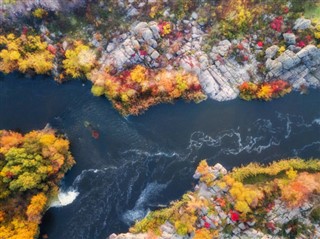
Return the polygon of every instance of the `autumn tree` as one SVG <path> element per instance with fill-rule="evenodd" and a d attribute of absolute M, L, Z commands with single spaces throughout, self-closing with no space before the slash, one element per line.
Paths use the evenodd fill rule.
<path fill-rule="evenodd" d="M 65 60 L 63 60 L 63 67 L 65 71 L 65 73 L 73 78 L 76 78 L 84 76 L 90 72 L 93 68 L 96 62 L 96 55 L 94 51 L 80 41 L 75 41 L 72 48 L 66 50 L 65 55 Z"/>
<path fill-rule="evenodd" d="M 56 194 L 58 190 L 58 183 L 68 169 L 75 163 L 69 151 L 69 141 L 56 135 L 53 130 L 46 129 L 42 131 L 32 131 L 24 135 L 10 131 L 0 131 L 0 239 L 32 239 L 37 237 L 39 231 L 38 226 L 40 222 L 48 201 L 48 197 Z"/>
<path fill-rule="evenodd" d="M 44 74 L 52 70 L 53 66 L 53 60 L 55 56 L 46 48 L 48 47 L 47 43 L 41 40 L 40 36 L 26 35 L 24 34 L 18 37 L 13 34 L 9 34 L 5 36 L 0 34 L 0 45 L 3 45 L 5 47 L 0 52 L 0 72 L 9 73 L 18 70 L 24 73 L 30 70 L 35 72 L 38 74 Z"/>

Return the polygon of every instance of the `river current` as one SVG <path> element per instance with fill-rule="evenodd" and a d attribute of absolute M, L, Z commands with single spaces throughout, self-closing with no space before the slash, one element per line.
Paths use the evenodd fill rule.
<path fill-rule="evenodd" d="M 19 130 L 23 132 L 44 128 L 48 123 L 60 133 L 66 134 L 71 142 L 71 151 L 77 163 L 66 175 L 61 185 L 60 202 L 53 202 L 51 207 L 45 214 L 41 228 L 41 233 L 46 234 L 52 239 L 105 239 L 112 233 L 125 232 L 134 221 L 143 217 L 148 212 L 179 198 L 183 193 L 193 188 L 194 182 L 192 176 L 199 161 L 206 158 L 210 164 L 220 163 L 228 169 L 255 161 L 263 163 L 290 157 L 320 158 L 320 91 L 311 90 L 306 96 L 295 92 L 281 99 L 270 102 L 246 102 L 239 100 L 224 102 L 206 101 L 199 104 L 179 102 L 155 106 L 140 116 L 123 117 L 116 112 L 106 98 L 98 98 L 91 95 L 89 82 L 72 81 L 59 85 L 48 77 L 25 78 L 16 74 L 6 76 L 0 75 L 0 129 Z M 90 126 L 99 132 L 99 139 L 92 137 Z"/>

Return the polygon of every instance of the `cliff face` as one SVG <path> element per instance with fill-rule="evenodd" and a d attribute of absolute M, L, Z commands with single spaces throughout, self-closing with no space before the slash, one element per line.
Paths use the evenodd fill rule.
<path fill-rule="evenodd" d="M 308 238 L 319 238 L 320 234 L 319 219 L 320 221 L 319 204 L 320 184 L 318 180 L 320 176 L 320 164 L 318 160 L 306 161 L 298 159 L 278 161 L 268 166 L 261 166 L 254 164 L 235 169 L 229 173 L 219 164 L 212 167 L 208 166 L 205 161 L 200 162 L 194 177 L 200 181 L 195 187 L 194 192 L 187 192 L 180 201 L 173 202 L 169 208 L 149 213 L 144 219 L 138 222 L 130 229 L 131 233 L 117 235 L 113 234 L 108 239 L 115 239 L 130 238 L 134 239 L 149 238 L 159 238 L 163 239 L 176 238 L 199 238 L 276 238 L 291 237 Z"/>

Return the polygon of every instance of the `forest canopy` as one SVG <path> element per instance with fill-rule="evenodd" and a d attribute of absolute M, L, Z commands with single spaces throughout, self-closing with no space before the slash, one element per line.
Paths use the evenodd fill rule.
<path fill-rule="evenodd" d="M 32 131 L 24 135 L 11 131 L 0 130 L 0 239 L 30 239 L 35 238 L 39 235 L 39 230 L 38 226 L 41 221 L 41 217 L 47 208 L 50 201 L 58 192 L 58 184 L 68 169 L 70 169 L 75 162 L 69 150 L 69 141 L 61 136 L 57 136 L 52 129 L 45 129 L 41 131 Z"/>

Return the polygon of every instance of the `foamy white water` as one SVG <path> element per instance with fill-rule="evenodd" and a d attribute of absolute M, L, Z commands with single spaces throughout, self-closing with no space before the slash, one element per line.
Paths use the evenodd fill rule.
<path fill-rule="evenodd" d="M 59 191 L 58 195 L 57 200 L 51 203 L 50 207 L 62 207 L 71 204 L 76 198 L 79 194 L 80 193 L 73 189 L 70 190 L 66 192 Z"/>
<path fill-rule="evenodd" d="M 312 123 L 320 125 L 320 118 L 318 118 L 314 120 L 313 121 Z"/>

